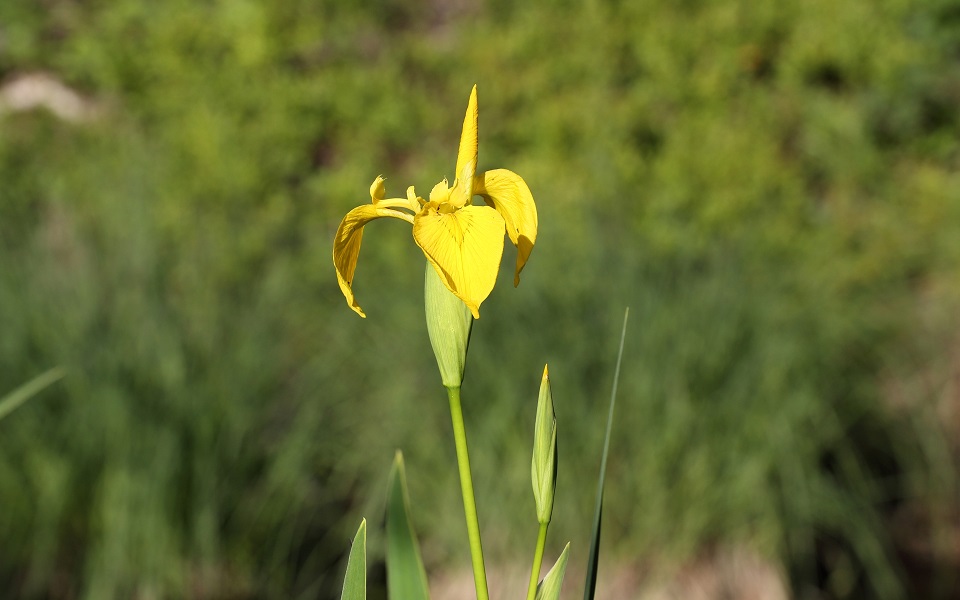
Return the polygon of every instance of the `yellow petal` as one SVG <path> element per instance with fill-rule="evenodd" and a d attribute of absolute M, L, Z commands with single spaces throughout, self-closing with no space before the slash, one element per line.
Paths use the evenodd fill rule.
<path fill-rule="evenodd" d="M 371 200 L 374 205 L 385 197 L 385 186 L 384 184 L 385 178 L 380 174 L 371 185 L 370 189 Z"/>
<path fill-rule="evenodd" d="M 413 187 L 408 188 L 408 194 L 407 198 L 385 198 L 386 193 L 384 184 L 385 178 L 379 175 L 371 185 L 370 190 L 372 204 L 376 205 L 380 208 L 402 208 L 410 210 L 415 213 L 419 210 L 420 205 L 415 198 L 410 197 Z"/>
<path fill-rule="evenodd" d="M 444 179 L 433 187 L 430 193 L 429 198 L 430 202 L 440 204 L 447 202 L 449 195 L 448 181 Z"/>
<path fill-rule="evenodd" d="M 349 306 L 362 317 L 366 317 L 356 301 L 352 289 L 352 285 L 363 234 L 363 228 L 369 221 L 383 217 L 394 217 L 413 223 L 413 217 L 403 212 L 370 204 L 355 208 L 348 212 L 340 224 L 334 238 L 333 259 L 339 284 Z"/>
<path fill-rule="evenodd" d="M 473 195 L 469 188 L 472 183 L 477 166 L 478 154 L 478 121 L 477 88 L 475 84 L 471 92 L 463 124 L 457 159 L 456 172 L 456 186 L 462 188 L 459 197 L 464 198 L 468 201 Z"/>
<path fill-rule="evenodd" d="M 409 205 L 413 207 L 419 207 L 424 204 L 424 200 L 416 195 L 415 191 L 414 186 L 410 185 L 407 190 L 407 197 Z"/>
<path fill-rule="evenodd" d="M 491 292 L 495 284 L 503 249 L 504 221 L 495 210 L 485 206 L 467 206 L 454 212 L 442 213 L 434 206 L 428 204 L 414 219 L 413 233 L 416 242 L 437 271 L 447 288 L 465 303 L 475 318 L 479 318 L 479 306 Z"/>
<path fill-rule="evenodd" d="M 536 208 L 531 192 L 522 178 L 511 171 L 504 169 L 496 169 L 477 175 L 474 180 L 473 190 L 475 194 L 482 196 L 487 204 L 495 208 L 504 219 L 507 235 L 518 249 L 514 283 L 516 287 L 519 283 L 519 276 L 532 251 L 537 236 L 538 220 Z"/>

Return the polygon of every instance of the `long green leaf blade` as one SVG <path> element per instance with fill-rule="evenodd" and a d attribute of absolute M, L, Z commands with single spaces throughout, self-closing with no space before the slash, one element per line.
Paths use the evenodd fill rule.
<path fill-rule="evenodd" d="M 536 600 L 559 600 L 566 567 L 570 543 L 568 542 L 560 556 L 545 577 L 537 587 Z"/>
<path fill-rule="evenodd" d="M 341 600 L 366 600 L 366 520 L 363 519 L 355 537 L 349 554 L 345 577 L 341 596 Z"/>
<path fill-rule="evenodd" d="M 62 378 L 65 374 L 65 370 L 60 367 L 55 367 L 41 374 L 0 399 L 0 421 L 27 400 L 53 383 Z"/>
<path fill-rule="evenodd" d="M 599 555 L 599 547 L 601 532 L 602 511 L 605 476 L 618 385 L 629 312 L 629 306 L 625 311 L 618 354 L 610 400 L 609 408 L 596 497 L 592 537 L 587 566 L 584 594 L 584 600 L 593 600 L 595 595 Z"/>
<path fill-rule="evenodd" d="M 409 501 L 402 453 L 398 451 L 391 471 L 386 519 L 387 539 L 387 576 L 388 598 L 395 600 L 429 600 L 428 583 L 417 540 L 410 516 Z"/>

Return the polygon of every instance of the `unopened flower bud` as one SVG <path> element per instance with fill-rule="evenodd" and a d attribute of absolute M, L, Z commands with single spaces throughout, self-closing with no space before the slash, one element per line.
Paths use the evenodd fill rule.
<path fill-rule="evenodd" d="M 557 469 L 557 437 L 556 422 L 547 365 L 545 366 L 540 387 L 535 425 L 535 432 L 532 463 L 532 483 L 538 520 L 542 524 L 549 523 L 552 515 Z"/>

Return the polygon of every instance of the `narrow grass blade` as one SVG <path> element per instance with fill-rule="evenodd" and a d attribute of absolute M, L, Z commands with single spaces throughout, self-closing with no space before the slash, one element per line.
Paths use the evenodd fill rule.
<path fill-rule="evenodd" d="M 352 544 L 348 560 L 341 597 L 341 600 L 366 600 L 366 520 L 363 519 Z"/>
<path fill-rule="evenodd" d="M 599 546 L 601 533 L 602 510 L 605 476 L 614 412 L 625 338 L 629 313 L 629 306 L 625 311 L 618 354 L 610 400 L 609 408 L 596 497 L 592 537 L 586 572 L 586 577 L 584 593 L 584 600 L 593 600 L 595 595 L 599 554 Z"/>
<path fill-rule="evenodd" d="M 570 543 L 568 542 L 560 556 L 542 581 L 537 587 L 536 600 L 559 600 L 566 567 Z"/>
<path fill-rule="evenodd" d="M 414 529 L 410 517 L 409 501 L 402 453 L 398 451 L 391 471 L 386 519 L 387 539 L 387 552 L 386 556 L 387 574 L 388 598 L 395 600 L 429 600 L 427 579 Z"/>
<path fill-rule="evenodd" d="M 0 399 L 0 419 L 2 419 L 27 400 L 65 375 L 65 370 L 60 367 L 55 367 L 41 374 Z"/>

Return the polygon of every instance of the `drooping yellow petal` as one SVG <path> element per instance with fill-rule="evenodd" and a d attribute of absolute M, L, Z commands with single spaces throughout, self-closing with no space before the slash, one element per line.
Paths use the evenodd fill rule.
<path fill-rule="evenodd" d="M 475 318 L 479 318 L 479 306 L 491 292 L 495 284 L 503 249 L 504 221 L 497 211 L 487 206 L 467 206 L 453 212 L 441 212 L 435 203 L 430 203 L 414 218 L 413 233 L 415 241 L 435 268 L 448 289 L 465 303 Z"/>
<path fill-rule="evenodd" d="M 363 228 L 369 221 L 383 217 L 395 217 L 413 223 L 413 217 L 403 212 L 371 204 L 360 206 L 349 211 L 341 222 L 335 235 L 333 251 L 333 260 L 339 284 L 349 306 L 362 317 L 366 317 L 356 301 L 352 289 L 352 285 L 363 234 Z"/>
<path fill-rule="evenodd" d="M 518 249 L 514 283 L 517 287 L 520 274 L 531 253 L 537 237 L 538 219 L 535 203 L 528 187 L 520 176 L 506 169 L 496 169 L 479 174 L 474 179 L 473 192 L 483 197 L 487 204 L 495 208 L 504 219 L 507 235 Z"/>
<path fill-rule="evenodd" d="M 459 193 L 453 195 L 452 199 L 457 200 L 457 207 L 463 206 L 463 202 L 468 202 L 473 195 L 470 188 L 476 171 L 478 156 L 478 119 L 477 88 L 475 84 L 471 92 L 463 124 L 457 159 L 455 187 L 459 189 Z"/>

